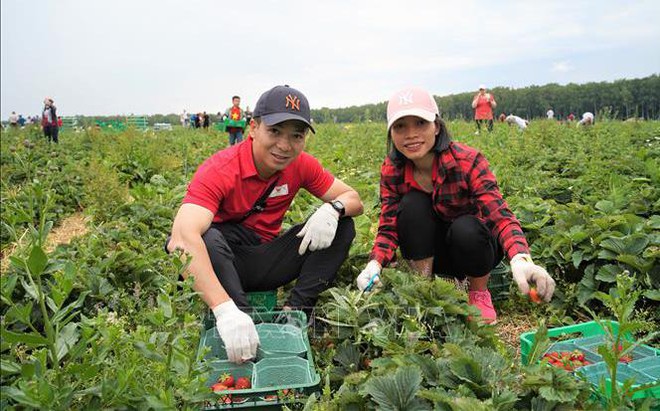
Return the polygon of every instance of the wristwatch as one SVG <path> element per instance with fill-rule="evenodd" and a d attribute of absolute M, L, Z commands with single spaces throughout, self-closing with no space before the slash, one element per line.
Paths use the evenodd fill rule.
<path fill-rule="evenodd" d="M 344 205 L 341 201 L 337 200 L 334 200 L 329 203 L 333 208 L 335 210 L 339 213 L 339 217 L 343 217 L 345 214 L 345 209 Z"/>

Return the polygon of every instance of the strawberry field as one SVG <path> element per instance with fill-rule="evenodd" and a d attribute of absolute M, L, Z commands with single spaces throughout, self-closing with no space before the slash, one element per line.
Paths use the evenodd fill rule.
<path fill-rule="evenodd" d="M 594 320 L 615 319 L 621 328 L 597 348 L 609 375 L 616 380 L 617 364 L 632 360 L 641 346 L 660 347 L 660 122 L 602 122 L 585 129 L 549 121 L 534 121 L 524 133 L 498 123 L 493 133 L 475 136 L 472 123 L 451 121 L 448 125 L 454 139 L 479 148 L 488 159 L 503 194 L 525 230 L 535 260 L 557 280 L 557 290 L 550 304 L 535 304 L 511 286 L 508 297 L 498 303 L 499 324 L 490 327 L 468 319 L 476 313 L 465 296 L 444 281 L 416 278 L 403 266 L 384 270 L 384 287 L 372 293 L 359 293 L 353 281 L 366 262 L 377 227 L 379 168 L 385 154 L 385 124 L 318 124 L 316 134 L 308 137 L 306 150 L 319 158 L 323 165 L 361 194 L 366 213 L 355 219 L 357 235 L 336 283 L 319 301 L 315 328 L 308 333 L 320 382 L 318 391 L 310 396 L 288 391 L 278 393 L 288 408 L 316 410 L 450 410 L 659 409 L 660 399 L 644 394 L 659 382 L 643 385 L 631 380 L 623 384 L 591 383 L 572 371 L 590 363 L 581 352 L 548 351 L 551 341 L 547 329 Z M 186 261 L 164 253 L 163 245 L 192 174 L 203 160 L 228 144 L 226 133 L 178 129 L 170 132 L 108 131 L 61 132 L 60 145 L 48 145 L 37 128 L 2 133 L 0 159 L 2 208 L 0 246 L 2 258 L 1 297 L 1 409 L 198 409 L 219 399 L 209 388 L 213 383 L 208 364 L 197 351 L 206 307 L 187 282 L 177 281 Z M 538 333 L 527 357 L 529 365 L 521 364 L 518 346 L 504 340 L 498 330 L 524 316 Z M 284 229 L 307 218 L 320 203 L 309 194 L 300 193 L 285 220 Z M 66 232 L 70 216 L 84 217 L 85 231 L 64 241 L 53 240 L 56 229 Z M 278 291 L 281 304 L 287 290 Z"/>

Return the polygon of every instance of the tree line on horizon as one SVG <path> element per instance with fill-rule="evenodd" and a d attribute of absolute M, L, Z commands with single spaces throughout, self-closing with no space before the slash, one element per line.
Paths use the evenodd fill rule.
<path fill-rule="evenodd" d="M 502 113 L 515 115 L 529 119 L 546 117 L 546 112 L 552 108 L 556 118 L 565 119 L 571 112 L 578 118 L 585 112 L 592 112 L 598 117 L 606 116 L 610 118 L 623 119 L 633 118 L 660 119 L 660 76 L 656 74 L 643 78 L 618 80 L 611 82 L 594 82 L 583 84 L 570 83 L 566 85 L 552 83 L 541 86 L 534 85 L 516 89 L 505 87 L 496 87 L 489 90 L 495 97 L 498 104 L 494 112 L 496 116 Z M 343 123 L 367 121 L 386 122 L 386 101 L 376 104 L 371 104 L 333 109 L 329 108 L 313 109 L 312 116 L 318 123 L 333 122 Z M 469 120 L 473 119 L 472 99 L 477 91 L 443 96 L 434 96 L 444 119 L 465 119 Z"/>
<path fill-rule="evenodd" d="M 513 114 L 527 119 L 545 118 L 548 109 L 553 109 L 556 118 L 565 119 L 571 112 L 578 118 L 585 112 L 592 112 L 599 118 L 627 119 L 631 118 L 660 119 L 660 75 L 654 74 L 647 77 L 636 79 L 624 79 L 611 82 L 594 82 L 582 84 L 571 83 L 564 85 L 552 83 L 541 86 L 534 85 L 522 88 L 496 87 L 489 90 L 496 98 L 498 105 L 494 112 L 497 117 L 500 113 Z M 312 109 L 312 119 L 318 123 L 352 123 L 369 121 L 378 122 L 386 122 L 386 101 L 375 104 L 370 104 L 340 108 L 330 108 Z M 460 119 L 470 120 L 473 118 L 472 99 L 476 91 L 435 97 L 443 117 L 449 120 Z M 147 115 L 149 124 L 162 123 L 179 124 L 179 113 Z M 86 126 L 93 125 L 95 121 L 110 121 L 122 118 L 124 116 L 77 116 L 81 124 Z M 212 124 L 220 120 L 218 116 L 209 112 Z"/>

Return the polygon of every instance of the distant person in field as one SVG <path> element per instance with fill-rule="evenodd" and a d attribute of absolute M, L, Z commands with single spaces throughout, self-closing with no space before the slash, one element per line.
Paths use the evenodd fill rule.
<path fill-rule="evenodd" d="M 387 139 L 388 153 L 381 167 L 380 188 L 381 211 L 378 230 L 368 263 L 356 280 L 359 290 L 368 290 L 371 284 L 380 284 L 380 271 L 394 260 L 397 248 L 412 269 L 424 277 L 442 276 L 453 280 L 459 286 L 468 284 L 468 302 L 479 310 L 484 321 L 494 323 L 497 317 L 487 286 L 490 273 L 505 256 L 510 260 L 513 277 L 522 293 L 527 294 L 532 284 L 545 301 L 550 301 L 556 284 L 545 269 L 533 263 L 528 245 L 519 222 L 503 199 L 494 176 L 485 157 L 477 150 L 464 144 L 452 141 L 445 123 L 440 117 L 438 107 L 432 95 L 421 88 L 407 88 L 399 91 L 392 96 L 387 107 Z"/>
<path fill-rule="evenodd" d="M 63 121 L 61 116 L 58 116 L 57 121 L 58 126 L 60 129 L 63 125 Z"/>
<path fill-rule="evenodd" d="M 240 102 L 241 100 L 239 96 L 232 96 L 232 106 L 227 109 L 224 114 L 222 119 L 223 121 L 227 119 L 234 121 L 238 121 L 243 120 L 245 116 L 243 111 L 240 107 Z M 229 135 L 229 144 L 232 145 L 239 143 L 243 140 L 243 128 L 239 127 L 230 126 L 226 128 Z"/>
<path fill-rule="evenodd" d="M 555 114 L 553 110 L 551 109 L 549 109 L 546 113 L 547 119 L 551 119 L 550 120 L 554 119 Z"/>
<path fill-rule="evenodd" d="M 505 113 L 501 113 L 498 118 L 499 120 L 499 122 L 504 122 L 506 119 L 506 115 Z"/>
<path fill-rule="evenodd" d="M 247 313 L 251 309 L 245 292 L 274 290 L 283 285 L 296 281 L 284 305 L 283 310 L 302 309 L 310 316 L 320 293 L 331 286 L 340 267 L 347 256 L 355 233 L 353 217 L 362 213 L 363 205 L 357 192 L 323 168 L 317 159 L 303 151 L 309 131 L 313 133 L 308 100 L 299 90 L 286 86 L 277 86 L 262 94 L 255 107 L 249 135 L 246 140 L 215 153 L 200 166 L 193 177 L 173 224 L 171 238 L 166 245 L 168 253 L 180 248 L 193 258 L 186 274 L 195 277 L 194 287 L 215 314 L 217 332 L 224 343 L 230 361 L 242 362 L 255 357 L 259 340 L 253 321 Z M 280 232 L 284 216 L 299 190 L 303 188 L 324 202 L 305 222 L 295 225 L 284 233 Z"/>
<path fill-rule="evenodd" d="M 578 123 L 579 126 L 586 126 L 593 125 L 594 123 L 594 117 L 593 113 L 589 112 L 585 112 L 584 114 L 583 112 L 582 118 Z"/>
<path fill-rule="evenodd" d="M 181 115 L 180 116 L 180 122 L 182 127 L 186 128 L 188 127 L 189 117 L 188 119 L 188 114 L 185 109 L 184 109 Z"/>
<path fill-rule="evenodd" d="M 475 134 L 480 134 L 482 123 L 487 125 L 488 132 L 491 132 L 493 128 L 493 110 L 497 105 L 495 98 L 492 94 L 487 92 L 486 86 L 482 84 L 479 87 L 479 91 L 474 97 L 472 103 L 472 107 L 475 111 L 475 121 L 477 125 L 477 130 Z"/>
<path fill-rule="evenodd" d="M 505 120 L 509 125 L 516 124 L 521 131 L 526 129 L 528 125 L 528 121 L 518 116 L 512 115 L 508 115 Z"/>
<path fill-rule="evenodd" d="M 22 114 L 19 114 L 18 119 L 18 123 L 21 128 L 24 127 L 27 121 L 25 117 L 22 116 Z"/>
<path fill-rule="evenodd" d="M 210 118 L 208 114 L 204 111 L 203 114 L 203 124 L 202 124 L 204 129 L 208 129 L 210 125 Z"/>
<path fill-rule="evenodd" d="M 570 113 L 567 117 L 567 121 L 571 122 L 575 120 L 575 115 L 572 113 Z"/>
<path fill-rule="evenodd" d="M 248 126 L 253 117 L 253 114 L 248 105 L 244 113 L 246 121 L 246 123 Z"/>
<path fill-rule="evenodd" d="M 18 128 L 18 119 L 19 117 L 14 110 L 13 110 L 8 119 L 10 127 L 13 128 Z"/>
<path fill-rule="evenodd" d="M 59 128 L 57 118 L 56 109 L 53 99 L 47 97 L 44 101 L 44 108 L 42 112 L 42 118 L 41 123 L 45 137 L 47 138 L 48 142 L 53 142 L 57 144 L 59 142 L 58 138 Z"/>

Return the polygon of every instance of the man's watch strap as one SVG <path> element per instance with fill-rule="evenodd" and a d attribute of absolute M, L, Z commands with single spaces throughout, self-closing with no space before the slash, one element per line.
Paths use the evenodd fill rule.
<path fill-rule="evenodd" d="M 339 217 L 343 217 L 345 214 L 345 208 L 343 203 L 339 200 L 334 200 L 329 202 L 329 203 L 333 208 L 335 210 L 339 213 Z"/>

